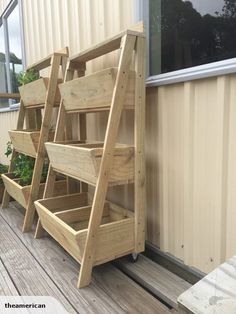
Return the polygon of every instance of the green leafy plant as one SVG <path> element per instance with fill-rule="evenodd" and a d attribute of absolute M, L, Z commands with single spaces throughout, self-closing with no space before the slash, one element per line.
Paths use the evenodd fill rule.
<path fill-rule="evenodd" d="M 24 85 L 36 80 L 39 79 L 39 72 L 33 69 L 31 69 L 25 72 L 20 72 L 17 78 L 18 81 L 20 85 Z"/>
<path fill-rule="evenodd" d="M 0 186 L 3 186 L 3 182 L 1 176 L 1 174 L 7 173 L 8 171 L 8 166 L 6 165 L 0 164 Z"/>
<path fill-rule="evenodd" d="M 12 160 L 14 168 L 13 172 L 15 176 L 15 177 L 20 179 L 20 184 L 25 185 L 30 185 L 32 180 L 35 161 L 35 159 L 29 156 L 20 153 L 15 155 Z M 42 183 L 46 181 L 47 174 L 48 168 L 48 163 L 49 162 L 45 161 L 43 168 L 41 179 Z M 9 158 L 12 154 L 12 147 L 11 142 L 8 142 L 5 154 Z"/>

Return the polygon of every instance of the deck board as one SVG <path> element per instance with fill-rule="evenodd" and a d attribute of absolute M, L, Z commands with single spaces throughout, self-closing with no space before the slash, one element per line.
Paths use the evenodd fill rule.
<path fill-rule="evenodd" d="M 11 295 L 14 296 L 18 296 L 19 294 L 14 284 L 3 263 L 1 259 L 0 260 L 0 296 L 7 296 Z"/>
<path fill-rule="evenodd" d="M 129 279 L 130 283 L 128 287 L 126 284 L 124 284 L 128 277 L 123 273 L 119 271 L 114 271 L 114 267 L 107 267 L 107 265 L 101 265 L 93 275 L 95 279 L 100 285 L 112 298 L 118 302 L 122 299 L 122 306 L 125 307 L 125 313 L 141 313 L 139 314 L 147 313 L 168 313 L 170 312 L 168 308 L 160 302 L 156 302 L 156 299 L 150 298 L 150 294 L 144 290 L 141 286 L 138 285 L 133 281 Z M 148 302 L 148 307 L 146 306 Z M 112 278 L 112 281 L 109 279 Z"/>
<path fill-rule="evenodd" d="M 119 259 L 116 263 L 116 265 L 137 282 L 150 291 L 159 298 L 173 307 L 173 308 L 178 309 L 177 297 L 192 286 L 189 283 L 177 276 L 161 266 L 142 255 L 140 255 L 137 263 L 133 263 L 126 257 Z"/>
<path fill-rule="evenodd" d="M 2 263 L 7 271 L 11 276 L 11 280 L 17 288 L 20 295 L 25 295 L 29 296 L 36 295 L 46 295 L 54 297 L 62 303 L 65 308 L 71 313 L 76 313 L 72 306 L 46 273 L 30 253 L 27 249 L 21 242 L 19 238 L 12 232 L 9 226 L 1 216 L 0 218 L 0 256 Z M 12 291 L 14 295 L 16 291 Z M 8 282 L 9 284 L 9 277 Z"/>
<path fill-rule="evenodd" d="M 111 264 L 107 264 L 96 267 L 93 272 L 92 283 L 87 287 L 79 290 L 76 288 L 79 270 L 79 264 L 75 261 L 50 237 L 45 237 L 39 240 L 35 240 L 32 233 L 22 234 L 20 229 L 23 219 L 22 215 L 11 202 L 10 208 L 2 210 L 0 214 L 11 227 L 13 231 L 26 247 L 30 249 L 30 253 L 37 262 L 43 268 L 46 273 L 53 281 L 56 286 L 59 287 L 61 292 L 78 311 L 80 313 L 157 313 L 157 309 L 160 314 L 169 312 L 168 308 L 166 307 L 132 280 Z"/>

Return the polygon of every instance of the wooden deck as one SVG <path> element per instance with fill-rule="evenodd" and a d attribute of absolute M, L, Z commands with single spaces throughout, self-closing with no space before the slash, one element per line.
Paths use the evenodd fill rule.
<path fill-rule="evenodd" d="M 70 313 L 161 313 L 173 313 L 174 309 L 169 308 L 131 279 L 120 270 L 110 263 L 96 267 L 93 272 L 93 278 L 90 286 L 79 290 L 76 287 L 79 269 L 79 264 L 72 259 L 51 237 L 45 237 L 39 240 L 35 240 L 32 233 L 22 234 L 21 229 L 23 221 L 23 216 L 15 202 L 11 204 L 9 208 L 0 211 L 0 295 L 26 295 L 30 296 L 39 295 L 49 295 L 54 297 L 62 303 L 66 310 Z"/>

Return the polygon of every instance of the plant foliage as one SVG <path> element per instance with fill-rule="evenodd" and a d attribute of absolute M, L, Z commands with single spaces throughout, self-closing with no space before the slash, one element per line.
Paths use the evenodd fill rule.
<path fill-rule="evenodd" d="M 13 172 L 15 176 L 15 177 L 20 178 L 22 186 L 23 185 L 30 185 L 32 180 L 35 161 L 35 159 L 34 158 L 23 154 L 18 153 L 14 156 L 12 160 L 14 168 Z M 45 182 L 46 180 L 48 168 L 48 162 L 45 161 L 43 168 L 41 179 L 41 182 Z M 7 148 L 5 154 L 8 157 L 12 155 L 12 146 L 11 142 L 7 142 Z"/>
<path fill-rule="evenodd" d="M 7 173 L 8 171 L 8 166 L 6 165 L 0 164 L 0 186 L 4 185 L 3 184 L 2 177 L 1 179 L 1 174 Z"/>
<path fill-rule="evenodd" d="M 17 79 L 20 85 L 24 85 L 36 80 L 39 79 L 39 72 L 33 69 L 32 69 L 28 70 L 29 71 L 19 73 L 18 77 Z"/>

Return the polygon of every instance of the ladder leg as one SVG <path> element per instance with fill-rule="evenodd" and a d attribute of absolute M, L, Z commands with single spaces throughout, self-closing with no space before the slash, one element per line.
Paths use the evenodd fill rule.
<path fill-rule="evenodd" d="M 10 196 L 7 191 L 6 188 L 4 191 L 2 204 L 2 208 L 7 208 L 9 206 Z"/>
<path fill-rule="evenodd" d="M 127 84 L 130 71 L 131 58 L 134 48 L 136 37 L 127 35 L 123 38 L 122 47 L 117 77 L 116 80 L 112 100 L 105 138 L 103 152 L 99 174 L 96 186 L 92 208 L 89 223 L 80 272 L 78 284 L 79 288 L 85 287 L 90 283 L 92 270 L 95 260 L 96 242 L 98 234 L 98 230 L 100 225 L 106 196 L 113 157 L 113 152 L 117 135 L 124 102 L 125 92 L 124 86 Z"/>
<path fill-rule="evenodd" d="M 40 220 L 39 218 L 37 224 L 34 238 L 37 239 L 42 238 L 44 233 L 44 230 Z"/>
<path fill-rule="evenodd" d="M 56 174 L 50 165 L 48 171 L 47 180 L 45 186 L 45 188 L 43 198 L 45 198 L 52 197 L 53 195 L 54 188 L 54 184 L 56 179 Z M 44 233 L 45 232 L 41 223 L 40 219 L 38 219 L 37 225 L 35 233 L 35 239 L 38 239 L 42 237 Z"/>
<path fill-rule="evenodd" d="M 31 229 L 33 222 L 35 211 L 34 201 L 36 201 L 38 197 L 40 183 L 43 166 L 46 154 L 46 150 L 44 145 L 48 138 L 51 119 L 56 92 L 58 74 L 61 61 L 61 57 L 56 55 L 52 56 L 52 62 L 51 66 L 50 77 L 48 88 L 47 98 L 45 103 L 45 107 L 40 136 L 36 158 L 35 163 L 29 198 L 26 210 L 24 222 L 23 227 L 23 232 L 27 232 Z"/>

